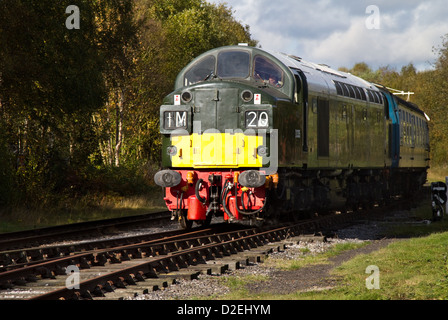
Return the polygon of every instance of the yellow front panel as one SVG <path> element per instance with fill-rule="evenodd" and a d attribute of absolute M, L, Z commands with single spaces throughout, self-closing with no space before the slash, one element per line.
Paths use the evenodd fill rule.
<path fill-rule="evenodd" d="M 226 168 L 235 167 L 262 167 L 262 158 L 257 155 L 257 148 L 263 144 L 263 136 L 247 136 L 242 133 L 205 133 L 201 135 L 195 133 L 189 136 L 177 136 L 171 137 L 172 145 L 177 147 L 177 154 L 171 158 L 173 167 L 190 167 L 197 168 L 222 167 Z"/>

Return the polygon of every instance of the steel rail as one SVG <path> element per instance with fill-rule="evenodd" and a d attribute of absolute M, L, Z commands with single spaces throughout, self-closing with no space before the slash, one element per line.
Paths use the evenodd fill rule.
<path fill-rule="evenodd" d="M 90 251 L 96 249 L 102 249 L 125 245 L 135 243 L 141 243 L 148 241 L 185 234 L 184 230 L 177 229 L 158 233 L 150 233 L 133 236 L 108 239 L 94 240 L 86 242 L 78 242 L 66 244 L 58 244 L 51 246 L 38 247 L 4 251 L 0 252 L 0 272 L 19 268 L 58 258 L 65 256 L 72 255 L 78 252 L 85 251 Z"/>
<path fill-rule="evenodd" d="M 157 273 L 176 271 L 182 268 L 203 263 L 207 260 L 215 259 L 218 257 L 228 255 L 255 247 L 264 244 L 259 242 L 261 238 L 272 233 L 272 231 L 266 231 L 266 232 L 249 235 L 234 239 L 218 243 L 213 243 L 183 250 L 161 257 L 152 258 L 140 264 L 128 267 L 94 278 L 86 280 L 80 283 L 80 289 L 74 291 L 65 287 L 32 298 L 29 300 L 46 300 L 77 299 L 82 298 L 89 299 L 93 298 L 92 293 L 100 296 L 99 289 L 109 287 L 112 285 L 125 281 L 129 284 L 133 282 L 136 275 L 143 275 L 147 278 L 158 278 Z M 255 242 L 250 240 L 258 240 L 258 244 Z"/>
<path fill-rule="evenodd" d="M 80 288 L 76 290 L 69 289 L 65 287 L 31 298 L 33 300 L 78 299 L 93 299 L 94 296 L 104 296 L 105 291 L 113 291 L 113 285 L 120 283 L 116 286 L 123 286 L 124 281 L 129 285 L 135 284 L 136 281 L 143 281 L 147 278 L 157 278 L 160 273 L 175 271 L 192 265 L 203 264 L 207 261 L 267 244 L 269 242 L 277 242 L 299 234 L 304 230 L 310 227 L 317 227 L 317 221 L 310 220 L 290 226 L 280 227 L 255 233 L 252 229 L 253 234 L 242 234 L 246 232 L 238 231 L 233 235 L 225 235 L 233 238 L 220 242 L 213 242 L 182 250 L 158 257 L 150 258 L 140 264 L 128 267 L 103 275 L 80 282 Z M 319 219 L 321 224 L 325 226 L 332 223 L 335 217 L 324 217 Z M 339 215 L 337 219 L 347 219 L 346 215 Z M 351 219 L 353 215 L 348 218 Z"/>
<path fill-rule="evenodd" d="M 10 270 L 0 273 L 0 283 L 4 288 L 18 281 L 22 283 L 28 281 L 35 281 L 39 275 L 42 278 L 51 278 L 57 275 L 64 275 L 66 266 L 75 265 L 80 266 L 81 269 L 104 265 L 109 261 L 111 263 L 119 263 L 120 259 L 129 260 L 129 256 L 136 257 L 142 257 L 142 253 L 151 254 L 160 254 L 160 252 L 166 251 L 170 248 L 175 248 L 171 250 L 177 250 L 176 245 L 181 242 L 188 242 L 192 243 L 201 239 L 205 241 L 210 238 L 230 236 L 239 232 L 248 232 L 253 229 L 244 229 L 220 234 L 216 234 L 212 227 L 207 229 L 200 229 L 192 232 L 179 234 L 152 240 L 134 244 L 130 244 L 112 248 L 92 250 L 46 261 L 31 265 L 18 269 Z"/>

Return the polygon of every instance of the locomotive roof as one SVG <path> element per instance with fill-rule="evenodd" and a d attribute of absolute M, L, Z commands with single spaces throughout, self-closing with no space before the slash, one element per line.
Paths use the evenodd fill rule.
<path fill-rule="evenodd" d="M 175 86 L 177 89 L 184 86 L 184 77 L 186 72 L 198 61 L 209 55 L 217 55 L 219 52 L 227 50 L 242 50 L 251 52 L 253 57 L 258 54 L 270 57 L 285 70 L 290 70 L 292 74 L 299 70 L 303 72 L 307 78 L 308 88 L 313 91 L 325 94 L 337 94 L 335 82 L 339 82 L 379 92 L 380 90 L 373 84 L 361 78 L 345 72 L 335 70 L 326 65 L 309 62 L 293 55 L 252 47 L 238 45 L 240 46 L 227 46 L 213 49 L 202 54 L 190 62 L 179 74 Z M 282 88 L 282 91 L 289 95 L 290 91 L 294 89 L 292 88 Z"/>
<path fill-rule="evenodd" d="M 317 91 L 328 89 L 332 94 L 336 94 L 336 90 L 334 85 L 334 81 L 337 81 L 372 90 L 379 91 L 373 84 L 363 79 L 346 72 L 338 71 L 333 69 L 327 65 L 310 62 L 296 56 L 288 54 L 265 50 L 275 57 L 291 69 L 298 69 L 305 73 L 310 88 L 313 88 Z"/>

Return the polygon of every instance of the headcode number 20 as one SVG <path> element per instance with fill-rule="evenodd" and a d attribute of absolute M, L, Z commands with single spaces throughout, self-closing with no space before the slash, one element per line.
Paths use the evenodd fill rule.
<path fill-rule="evenodd" d="M 261 112 L 251 111 L 247 113 L 247 123 L 248 121 L 247 127 L 251 128 L 262 127 L 268 127 L 269 119 L 267 112 L 263 111 Z"/>

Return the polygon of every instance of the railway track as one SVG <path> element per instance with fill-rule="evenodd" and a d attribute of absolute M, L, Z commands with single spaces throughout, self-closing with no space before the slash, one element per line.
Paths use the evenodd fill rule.
<path fill-rule="evenodd" d="M 257 228 L 235 224 L 216 224 L 208 228 L 199 228 L 188 231 L 177 229 L 156 233 L 146 233 L 135 236 L 75 242 L 4 250 L 0 252 L 0 300 L 24 299 L 41 300 L 67 300 L 116 299 L 115 291 L 131 287 L 144 293 L 165 287 L 181 278 L 190 278 L 204 272 L 208 273 L 214 268 L 260 258 L 269 251 L 280 247 L 274 243 L 305 234 L 330 231 L 346 225 L 355 219 L 364 219 L 372 216 L 382 215 L 403 203 L 409 206 L 410 200 L 398 199 L 387 206 L 354 212 L 325 215 L 283 226 Z M 45 237 L 43 233 L 38 237 Z"/>
<path fill-rule="evenodd" d="M 135 228 L 136 225 L 140 226 L 153 225 L 159 222 L 164 224 L 170 216 L 170 211 L 164 211 L 160 212 L 152 213 L 142 215 L 84 222 L 51 227 L 7 233 L 0 233 L 0 251 L 23 248 L 27 248 L 48 243 L 52 243 L 63 240 L 80 239 L 84 237 L 95 237 L 109 229 L 117 229 Z"/>
<path fill-rule="evenodd" d="M 331 226 L 338 222 L 351 220 L 356 214 L 326 216 L 316 219 L 306 220 L 291 226 L 262 229 L 230 224 L 217 225 L 206 229 L 197 229 L 189 233 L 179 230 L 125 239 L 118 243 L 114 241 L 96 241 L 84 244 L 53 246 L 46 248 L 27 248 L 25 255 L 31 258 L 31 252 L 38 252 L 33 258 L 21 263 L 4 265 L 0 277 L 0 299 L 64 300 L 103 299 L 116 290 L 130 286 L 143 286 L 150 291 L 170 284 L 177 278 L 210 271 L 210 263 L 215 263 L 221 259 L 232 259 L 233 254 L 246 257 L 254 256 L 253 251 L 294 236 Z M 5 253 L 11 255 L 21 251 L 10 251 Z"/>

